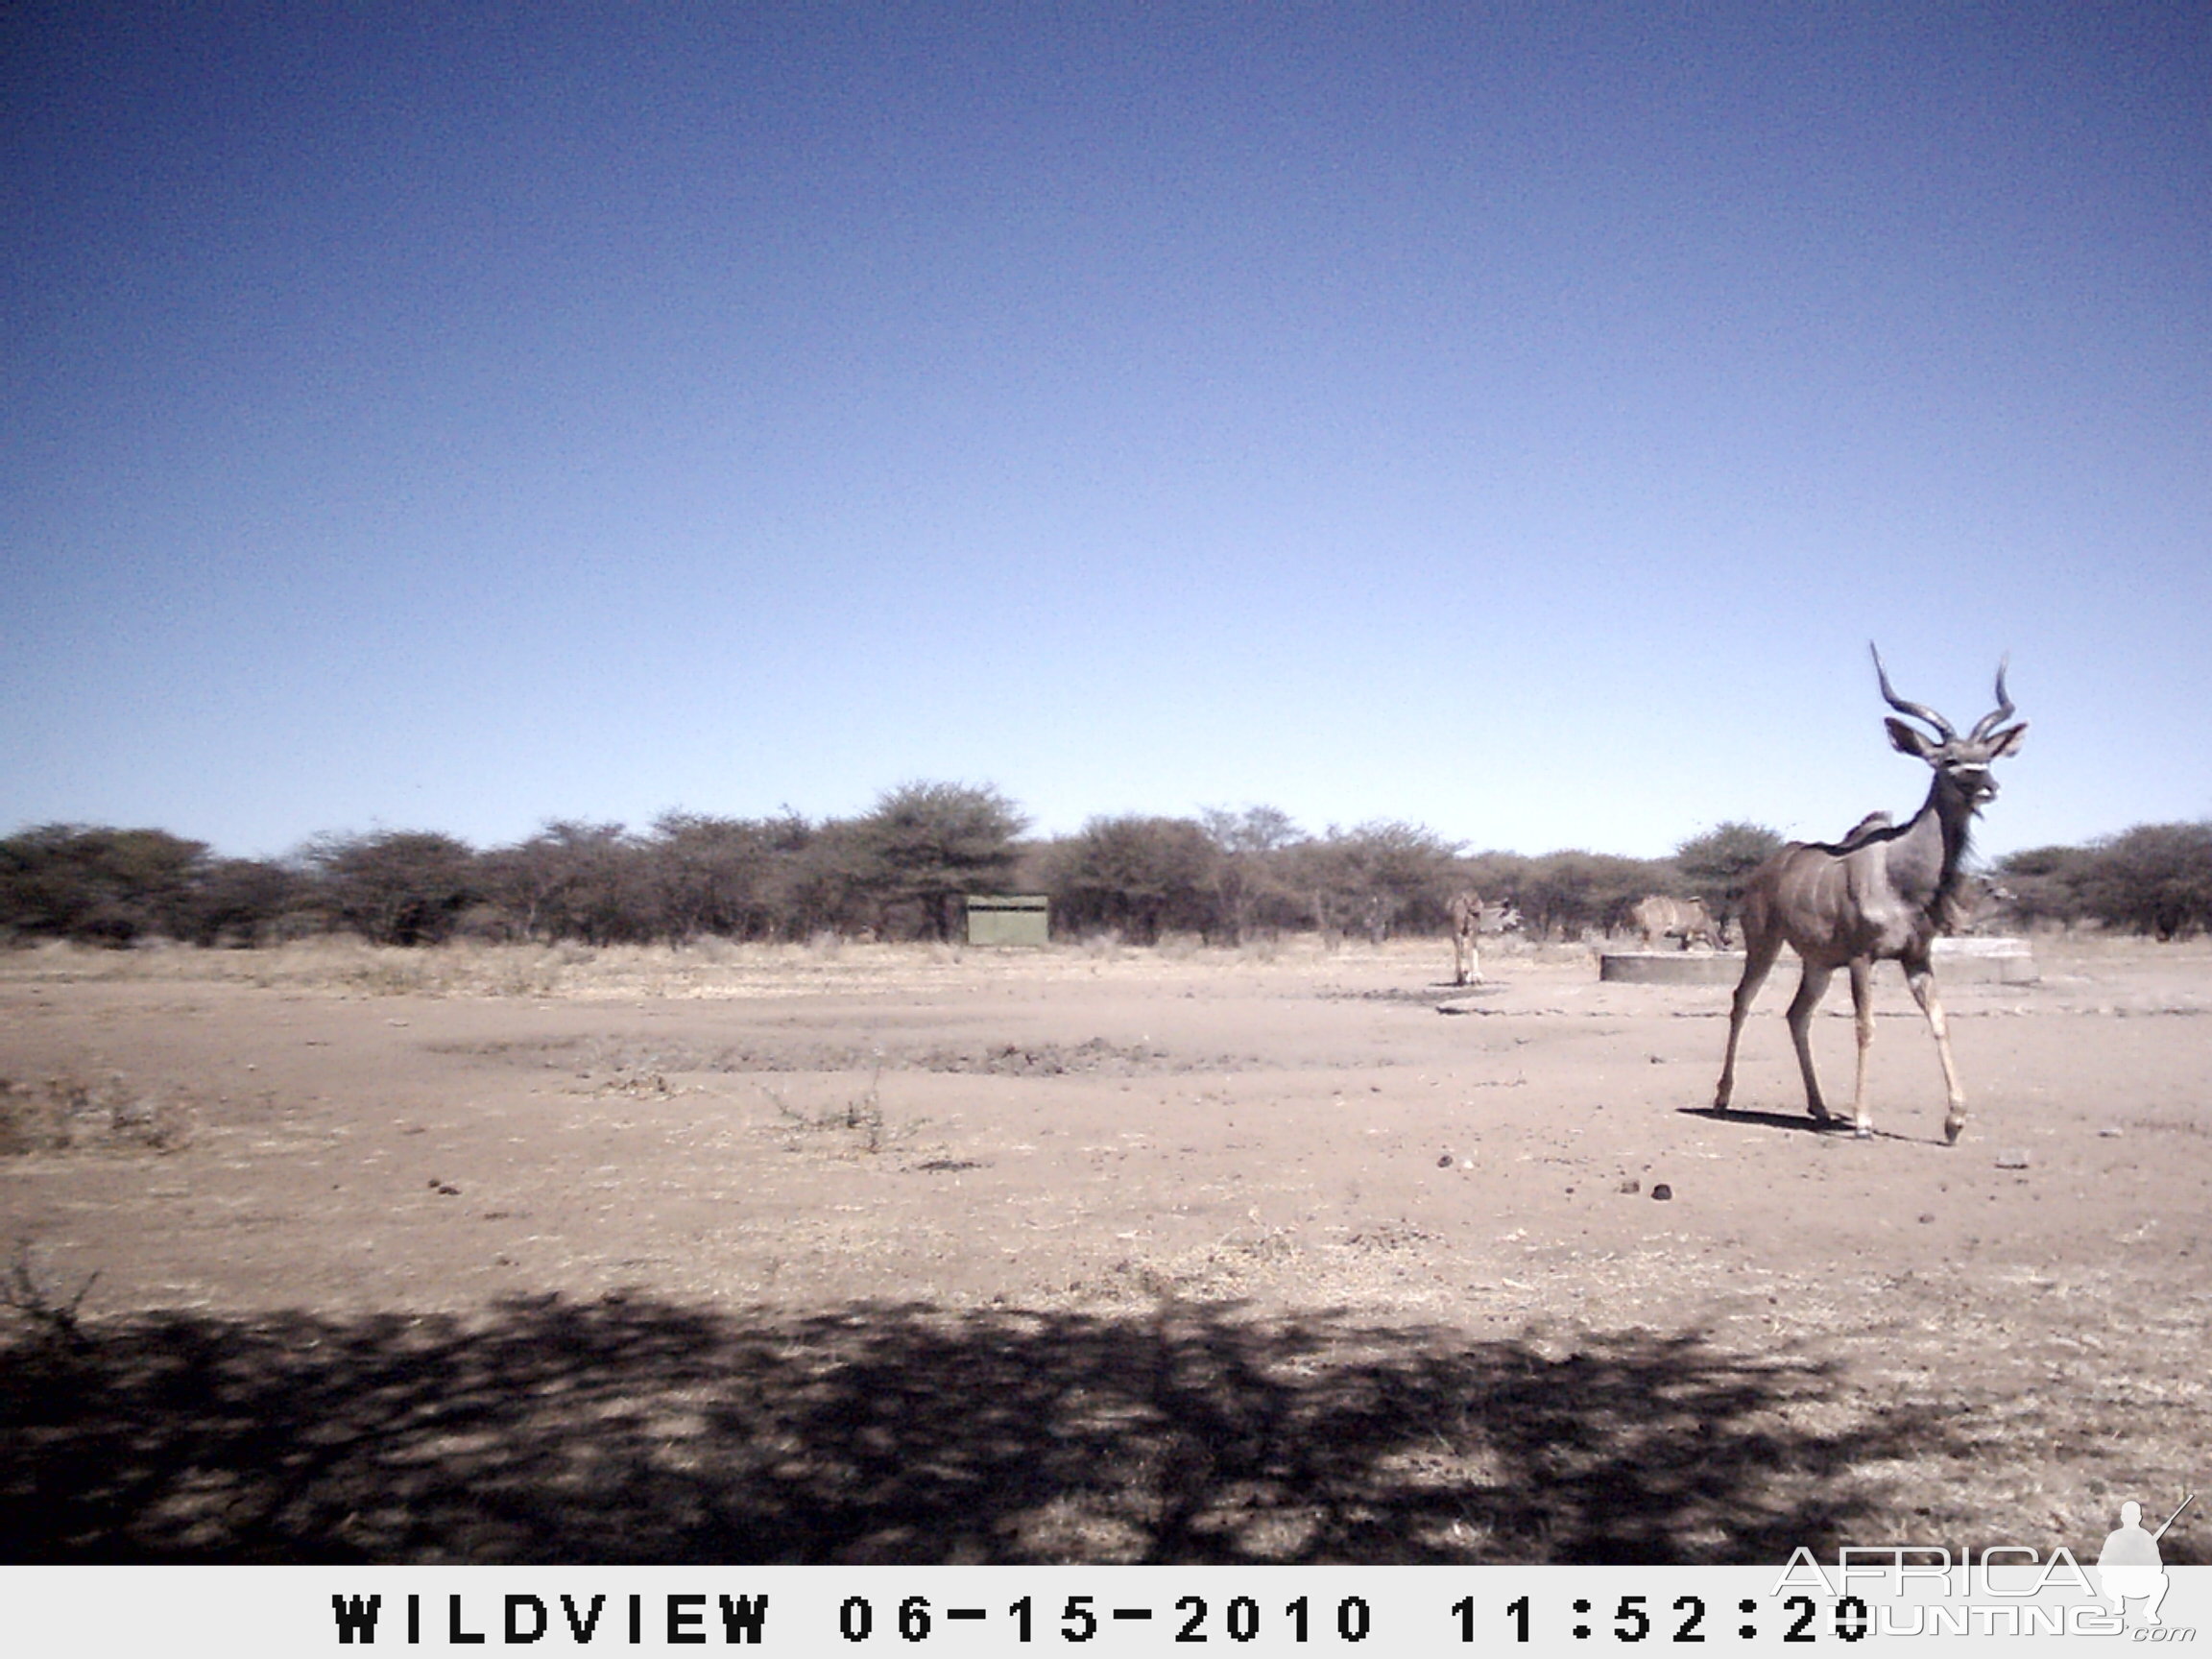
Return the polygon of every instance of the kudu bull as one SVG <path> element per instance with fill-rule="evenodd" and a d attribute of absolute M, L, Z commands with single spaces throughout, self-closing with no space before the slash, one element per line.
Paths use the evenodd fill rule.
<path fill-rule="evenodd" d="M 1478 892 L 1467 888 L 1454 895 L 1447 902 L 1447 916 L 1451 927 L 1455 957 L 1455 985 L 1484 984 L 1479 963 L 1479 943 L 1485 913 L 1485 902 Z M 1497 902 L 1491 913 L 1492 930 L 1503 933 L 1521 928 L 1521 916 L 1510 896 Z"/>
<path fill-rule="evenodd" d="M 1934 709 L 1897 698 L 1874 650 L 1881 693 L 1891 708 L 1929 726 L 1932 737 L 1896 718 L 1885 718 L 1892 746 L 1932 765 L 1936 775 L 1925 804 L 1906 825 L 1893 827 L 1873 814 L 1839 844 L 1790 843 L 1752 874 L 1743 903 L 1745 967 L 1734 996 L 1725 1055 L 1715 1099 L 1716 1111 L 1729 1108 L 1740 1029 L 1784 942 L 1803 959 L 1802 978 L 1787 1015 L 1813 1118 L 1830 1121 L 1816 1078 L 1811 1047 L 1810 1021 L 1837 968 L 1849 967 L 1858 1049 L 1852 1117 L 1860 1138 L 1872 1134 L 1866 1108 L 1867 1061 L 1873 1029 L 1869 980 L 1875 960 L 1896 959 L 1936 1040 L 1948 1094 L 1945 1142 L 1956 1143 L 1967 1115 L 1930 964 L 1933 940 L 1958 924 L 1965 896 L 1962 867 L 1972 817 L 1999 792 L 1989 766 L 2019 752 L 2027 723 L 1998 729 L 2015 711 L 2007 695 L 2002 661 L 1996 679 L 1997 707 L 1962 737 Z"/>
<path fill-rule="evenodd" d="M 1455 960 L 1455 985 L 1465 986 L 1471 982 L 1481 983 L 1479 950 L 1479 939 L 1483 902 L 1478 892 L 1465 890 L 1451 897 L 1447 908 L 1453 938 Z"/>

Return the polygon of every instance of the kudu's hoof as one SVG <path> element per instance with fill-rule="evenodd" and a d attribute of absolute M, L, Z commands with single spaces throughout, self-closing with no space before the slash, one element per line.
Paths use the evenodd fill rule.
<path fill-rule="evenodd" d="M 1874 1138 L 1874 1132 L 1869 1125 L 1857 1125 L 1854 1130 L 1855 1138 L 1861 1140 L 1870 1140 Z"/>

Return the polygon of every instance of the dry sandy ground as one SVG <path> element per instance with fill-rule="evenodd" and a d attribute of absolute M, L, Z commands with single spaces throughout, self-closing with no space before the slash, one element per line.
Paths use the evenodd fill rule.
<path fill-rule="evenodd" d="M 353 1560 L 1780 1561 L 1792 1547 L 1915 1540 L 2095 1548 L 2128 1497 L 2161 1514 L 2206 1479 L 2206 1330 L 2212 1318 L 2212 954 L 2090 941 L 2039 947 L 2040 983 L 1946 990 L 1973 1118 L 1947 1149 L 1935 1049 L 1892 969 L 1882 970 L 1870 1142 L 1811 1129 L 1780 1015 L 1794 969 L 1777 974 L 1747 1034 L 1735 1116 L 1710 1114 L 1727 990 L 1599 984 L 1588 950 L 1485 951 L 1492 985 L 1454 994 L 1440 944 L 1339 950 L 997 953 L 889 947 L 650 952 L 19 953 L 0 961 L 0 1058 L 18 1151 L 0 1157 L 0 1241 L 13 1251 L 0 1355 L 0 1559 Z M 1818 1033 L 1831 1096 L 1849 1095 L 1852 1030 L 1840 989 Z M 2212 1527 L 2184 1520 L 2165 1541 L 2168 1561 L 2212 1560 Z"/>

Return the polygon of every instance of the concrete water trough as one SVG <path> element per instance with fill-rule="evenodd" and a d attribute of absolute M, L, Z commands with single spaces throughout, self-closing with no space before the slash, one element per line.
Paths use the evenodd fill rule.
<path fill-rule="evenodd" d="M 1742 952 L 1677 951 L 1610 951 L 1599 956 L 1599 978 L 1604 981 L 1646 984 L 1734 986 L 1741 977 L 1744 961 Z M 1960 937 L 1937 940 L 1933 953 L 1936 983 L 1960 985 L 1982 983 L 2032 984 L 2039 978 L 2028 941 L 2017 937 Z M 1794 968 L 1794 953 L 1785 950 L 1776 972 Z"/>
<path fill-rule="evenodd" d="M 1680 985 L 1734 985 L 1743 974 L 1743 956 L 1739 952 L 1675 951 L 1610 951 L 1599 955 L 1599 979 L 1626 983 Z"/>
<path fill-rule="evenodd" d="M 1934 969 L 1937 985 L 1981 983 L 2033 984 L 2039 977 L 2028 940 L 2016 937 L 1966 936 L 1936 940 L 1934 951 Z"/>

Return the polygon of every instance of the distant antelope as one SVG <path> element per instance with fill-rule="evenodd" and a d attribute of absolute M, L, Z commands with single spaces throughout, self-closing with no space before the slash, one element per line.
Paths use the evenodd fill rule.
<path fill-rule="evenodd" d="M 1897 959 L 1936 1040 L 1947 1089 L 1946 1143 L 1956 1143 L 1967 1114 L 1930 966 L 1933 941 L 1960 921 L 1970 821 L 1999 792 L 1989 766 L 2020 750 L 2027 723 L 1997 730 L 2015 711 L 2007 695 L 2002 661 L 1996 677 L 1996 708 L 1961 738 L 1939 713 L 1897 697 L 1874 650 L 1881 693 L 1893 709 L 1928 724 L 1932 737 L 1895 718 L 1885 719 L 1893 748 L 1925 760 L 1936 772 L 1927 801 L 1908 824 L 1895 828 L 1881 814 L 1869 815 L 1839 843 L 1786 845 L 1753 874 L 1744 896 L 1743 917 L 1746 962 L 1733 999 L 1726 1050 L 1715 1099 L 1716 1111 L 1729 1108 L 1740 1029 L 1783 943 L 1790 943 L 1803 961 L 1802 979 L 1786 1015 L 1805 1084 L 1809 1113 L 1819 1123 L 1830 1121 L 1815 1072 L 1810 1038 L 1810 1020 L 1837 967 L 1848 967 L 1856 1020 L 1857 1060 L 1852 1118 L 1859 1137 L 1872 1134 L 1865 1102 L 1868 1053 L 1873 1032 L 1869 979 L 1875 960 Z"/>
<path fill-rule="evenodd" d="M 1447 906 L 1452 931 L 1455 959 L 1455 985 L 1463 986 L 1482 982 L 1479 959 L 1478 939 L 1482 910 L 1482 899 L 1472 889 L 1454 894 Z"/>
<path fill-rule="evenodd" d="M 1694 940 L 1701 939 L 1710 947 L 1718 949 L 1719 942 L 1714 921 L 1700 898 L 1682 900 L 1653 894 L 1637 902 L 1630 914 L 1647 950 L 1666 936 L 1679 936 L 1683 951 L 1691 949 Z"/>

